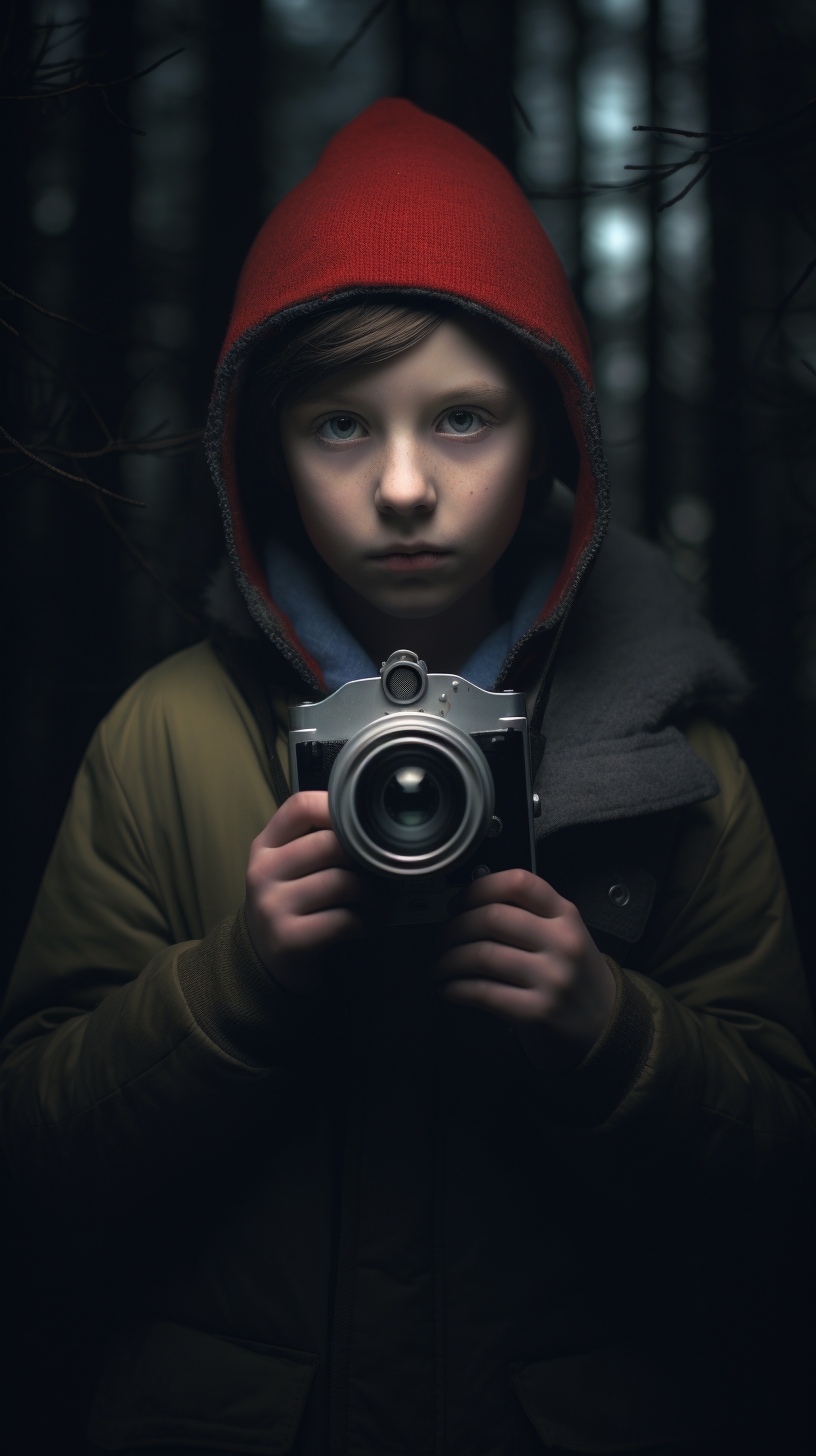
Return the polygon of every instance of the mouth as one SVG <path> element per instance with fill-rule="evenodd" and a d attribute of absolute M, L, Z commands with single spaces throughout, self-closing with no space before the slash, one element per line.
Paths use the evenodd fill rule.
<path fill-rule="evenodd" d="M 451 551 L 424 543 L 415 543 L 409 548 L 398 549 L 377 554 L 372 559 L 390 571 L 405 572 L 422 572 L 438 568 L 452 557 Z"/>

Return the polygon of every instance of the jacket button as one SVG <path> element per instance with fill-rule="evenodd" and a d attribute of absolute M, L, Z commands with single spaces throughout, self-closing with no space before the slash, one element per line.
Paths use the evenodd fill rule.
<path fill-rule="evenodd" d="M 619 908 L 623 908 L 629 903 L 630 897 L 630 893 L 628 887 L 620 882 L 611 886 L 608 891 L 608 897 L 612 904 Z"/>

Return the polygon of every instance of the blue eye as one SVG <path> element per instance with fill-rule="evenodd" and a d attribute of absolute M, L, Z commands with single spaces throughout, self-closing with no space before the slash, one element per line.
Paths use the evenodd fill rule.
<path fill-rule="evenodd" d="M 341 415 L 325 420 L 318 431 L 325 438 L 336 441 L 347 440 L 355 437 L 355 432 L 359 427 L 358 421 L 351 417 Z"/>
<path fill-rule="evenodd" d="M 449 428 L 441 432 L 450 432 L 462 435 L 477 432 L 482 429 L 485 423 L 483 419 L 472 411 L 461 409 L 449 411 L 442 423 Z"/>

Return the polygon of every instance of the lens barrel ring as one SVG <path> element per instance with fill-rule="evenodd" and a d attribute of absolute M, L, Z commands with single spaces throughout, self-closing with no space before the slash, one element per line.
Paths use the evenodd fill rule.
<path fill-rule="evenodd" d="M 376 873 L 404 877 L 420 876 L 449 869 L 468 857 L 485 836 L 494 813 L 494 785 L 485 756 L 467 733 L 445 720 L 438 720 L 419 712 L 405 711 L 372 721 L 348 739 L 332 767 L 328 787 L 330 816 L 334 830 L 343 848 L 354 859 Z M 371 781 L 373 768 L 382 755 L 393 761 L 395 751 L 404 749 L 407 763 L 415 753 L 432 754 L 442 776 L 455 776 L 463 804 L 463 813 L 445 841 L 424 853 L 401 853 L 377 843 L 365 826 L 369 817 L 360 802 L 366 781 Z"/>

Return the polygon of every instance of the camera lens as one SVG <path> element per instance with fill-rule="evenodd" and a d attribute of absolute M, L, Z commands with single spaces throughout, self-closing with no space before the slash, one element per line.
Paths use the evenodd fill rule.
<path fill-rule="evenodd" d="M 383 799 L 387 813 L 398 824 L 404 827 L 415 827 L 427 823 L 438 810 L 440 799 L 439 788 L 433 776 L 424 768 L 414 764 L 397 770 L 388 781 L 385 787 Z"/>
<path fill-rule="evenodd" d="M 369 761 L 360 776 L 355 799 L 360 821 L 372 841 L 383 848 L 405 855 L 427 854 L 450 838 L 464 812 L 464 788 L 460 774 L 448 760 L 431 746 L 426 747 L 410 744 L 395 744 Z"/>
<path fill-rule="evenodd" d="M 483 838 L 492 820 L 494 805 L 493 781 L 484 753 L 463 730 L 420 712 L 402 711 L 368 721 L 345 742 L 332 768 L 328 785 L 331 822 L 342 845 L 351 857 L 379 873 L 412 876 L 423 876 L 459 864 Z"/>

